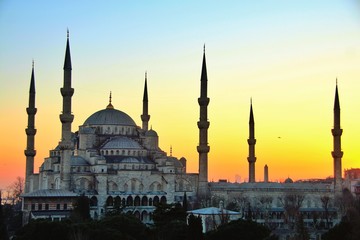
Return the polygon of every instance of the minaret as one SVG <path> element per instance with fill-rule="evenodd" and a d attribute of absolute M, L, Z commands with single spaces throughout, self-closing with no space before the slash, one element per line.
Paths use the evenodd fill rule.
<path fill-rule="evenodd" d="M 255 153 L 255 147 L 256 141 L 255 137 L 254 120 L 252 104 L 252 99 L 251 101 L 250 111 L 249 130 L 249 139 L 246 141 L 248 141 L 249 149 L 249 155 L 247 159 L 248 159 L 249 165 L 249 182 L 255 182 L 255 164 L 256 160 Z"/>
<path fill-rule="evenodd" d="M 266 164 L 264 167 L 264 182 L 267 183 L 268 183 L 269 179 L 268 171 L 268 167 Z"/>
<path fill-rule="evenodd" d="M 340 107 L 337 82 L 336 83 L 335 97 L 334 106 L 334 125 L 332 130 L 333 140 L 333 147 L 332 156 L 334 160 L 334 189 L 336 193 L 341 193 L 342 187 L 342 172 L 341 161 L 343 154 L 341 150 L 341 139 L 342 131 L 340 123 Z"/>
<path fill-rule="evenodd" d="M 142 124 L 142 128 L 145 132 L 148 131 L 148 124 L 150 117 L 150 115 L 148 113 L 148 100 L 147 83 L 147 74 L 145 71 L 145 82 L 143 98 L 143 114 L 141 116 Z"/>
<path fill-rule="evenodd" d="M 29 95 L 29 104 L 27 109 L 26 107 L 26 109 L 28 116 L 28 125 L 26 129 L 25 129 L 27 137 L 27 146 L 25 151 L 24 151 L 26 158 L 26 162 L 25 185 L 25 193 L 28 193 L 30 190 L 30 181 L 29 177 L 34 173 L 34 158 L 36 154 L 36 150 L 34 148 L 36 130 L 35 127 L 35 115 L 37 111 L 37 109 L 35 106 L 35 94 L 36 96 L 35 88 L 34 65 L 34 61 L 32 64 L 32 69 L 30 86 Z"/>
<path fill-rule="evenodd" d="M 63 87 L 61 89 L 61 94 L 63 98 L 63 110 L 61 115 L 60 113 L 60 120 L 62 124 L 62 135 L 60 145 L 62 151 L 61 158 L 61 165 L 60 174 L 61 184 L 61 188 L 65 190 L 70 190 L 70 168 L 72 151 L 74 147 L 72 142 L 71 135 L 72 137 L 71 129 L 71 125 L 75 116 L 72 114 L 71 107 L 72 103 L 71 101 L 74 91 L 74 90 L 71 86 L 71 75 L 72 69 L 70 52 L 69 37 L 69 31 L 67 31 L 67 41 L 65 57 L 64 65 L 63 69 L 64 73 Z"/>
<path fill-rule="evenodd" d="M 210 149 L 208 145 L 208 129 L 210 124 L 207 117 L 207 107 L 210 100 L 207 96 L 207 80 L 208 82 L 207 75 L 205 53 L 205 45 L 204 47 L 201 78 L 201 85 L 200 98 L 198 98 L 198 102 L 200 107 L 200 118 L 197 123 L 199 130 L 199 145 L 197 148 L 199 155 L 199 183 L 198 194 L 200 198 L 205 199 L 208 197 L 208 153 Z"/>

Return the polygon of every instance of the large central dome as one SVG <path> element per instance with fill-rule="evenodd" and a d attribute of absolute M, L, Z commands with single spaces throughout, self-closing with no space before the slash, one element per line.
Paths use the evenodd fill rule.
<path fill-rule="evenodd" d="M 133 126 L 137 127 L 134 121 L 130 116 L 123 112 L 122 111 L 111 108 L 108 107 L 108 108 L 98 111 L 93 114 L 89 117 L 87 119 L 84 123 L 84 125 L 118 125 Z"/>

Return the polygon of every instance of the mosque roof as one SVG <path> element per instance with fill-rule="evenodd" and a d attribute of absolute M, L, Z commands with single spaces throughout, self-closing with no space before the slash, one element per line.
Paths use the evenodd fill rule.
<path fill-rule="evenodd" d="M 145 136 L 150 137 L 158 137 L 158 136 L 157 132 L 152 129 L 151 129 L 147 131 L 146 130 Z"/>
<path fill-rule="evenodd" d="M 74 166 L 88 166 L 89 164 L 85 159 L 79 156 L 71 156 L 71 165 Z"/>
<path fill-rule="evenodd" d="M 79 195 L 75 193 L 70 191 L 58 189 L 47 189 L 45 190 L 38 190 L 28 193 L 23 194 L 20 196 L 25 197 L 76 197 Z"/>
<path fill-rule="evenodd" d="M 130 116 L 123 112 L 119 110 L 113 108 L 107 107 L 107 108 L 96 112 L 89 117 L 88 117 L 84 123 L 84 125 L 116 125 L 131 126 L 135 126 L 136 128 L 136 125 L 134 121 Z"/>
<path fill-rule="evenodd" d="M 241 213 L 233 211 L 232 211 L 225 209 L 218 208 L 214 207 L 209 207 L 207 208 L 198 209 L 189 211 L 186 212 L 192 214 L 209 215 L 216 215 L 223 214 L 234 215 L 238 215 Z"/>
<path fill-rule="evenodd" d="M 139 163 L 150 164 L 154 164 L 154 162 L 148 158 L 147 157 L 133 156 L 104 156 L 106 160 L 107 163 Z"/>
<path fill-rule="evenodd" d="M 107 142 L 106 142 L 102 148 L 103 149 L 142 149 L 141 145 L 137 142 L 130 138 L 121 136 L 122 137 L 116 137 L 112 138 Z"/>

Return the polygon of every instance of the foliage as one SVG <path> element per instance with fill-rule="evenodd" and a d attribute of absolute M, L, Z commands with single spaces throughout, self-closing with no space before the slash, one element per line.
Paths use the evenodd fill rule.
<path fill-rule="evenodd" d="M 172 221 L 177 221 L 186 222 L 186 212 L 183 207 L 179 204 L 173 204 L 159 203 L 156 208 L 153 214 L 153 218 L 156 228 L 160 228 Z"/>
<path fill-rule="evenodd" d="M 87 221 L 91 219 L 90 214 L 90 201 L 88 197 L 84 195 L 81 195 L 81 196 L 77 198 L 75 203 L 73 205 L 74 207 L 70 218 L 71 218 L 72 221 L 77 222 L 82 222 Z"/>
<path fill-rule="evenodd" d="M 226 239 L 239 240 L 243 240 L 272 239 L 276 238 L 270 238 L 271 231 L 266 227 L 252 221 L 243 220 L 239 219 L 239 220 L 228 222 L 230 223 L 219 226 L 217 230 L 211 231 L 206 234 L 205 239 L 208 240 Z"/>
<path fill-rule="evenodd" d="M 0 239 L 7 240 L 8 238 L 7 230 L 5 220 L 3 213 L 3 207 L 1 203 L 1 190 L 0 192 Z"/>
<path fill-rule="evenodd" d="M 98 221 L 74 222 L 69 221 L 56 222 L 52 222 L 48 220 L 38 220 L 32 221 L 17 232 L 15 240 L 44 240 L 42 239 L 61 240 L 67 239 L 74 240 L 109 240 L 116 239 L 141 240 L 150 239 L 151 234 L 147 227 L 134 217 L 130 215 L 121 214 L 119 215 L 106 217 Z"/>
<path fill-rule="evenodd" d="M 355 240 L 360 239 L 360 199 L 355 199 L 351 193 L 348 189 L 344 189 L 341 196 L 336 199 L 336 204 L 339 208 L 341 213 L 342 213 L 343 217 L 340 223 L 335 226 L 323 235 L 323 239 L 328 240 L 342 239 L 347 240 Z"/>
<path fill-rule="evenodd" d="M 297 217 L 296 222 L 296 229 L 295 240 L 309 240 L 309 234 L 304 224 L 304 222 L 303 218 L 301 214 L 300 213 Z"/>
<path fill-rule="evenodd" d="M 201 216 L 199 216 L 195 217 L 192 213 L 188 218 L 188 230 L 187 239 L 190 240 L 201 240 L 205 237 L 203 236 L 202 221 Z"/>
<path fill-rule="evenodd" d="M 19 230 L 16 234 L 15 240 L 47 240 L 49 239 L 54 240 L 58 240 L 69 239 L 70 225 L 66 222 L 53 222 L 46 220 L 37 220 L 29 223 Z"/>

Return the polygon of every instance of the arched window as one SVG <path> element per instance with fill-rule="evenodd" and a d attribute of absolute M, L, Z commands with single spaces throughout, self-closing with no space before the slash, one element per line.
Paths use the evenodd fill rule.
<path fill-rule="evenodd" d="M 167 200 L 165 196 L 162 196 L 160 200 L 160 201 L 162 204 L 166 204 Z"/>
<path fill-rule="evenodd" d="M 143 206 L 147 206 L 148 204 L 148 200 L 146 196 L 143 196 L 142 198 L 141 205 Z"/>
<path fill-rule="evenodd" d="M 140 219 L 140 212 L 139 211 L 135 211 L 134 214 L 134 216 L 138 219 Z"/>
<path fill-rule="evenodd" d="M 118 195 L 116 198 L 115 196 L 114 202 L 114 206 L 117 207 L 121 207 L 121 199 Z"/>
<path fill-rule="evenodd" d="M 141 214 L 141 221 L 148 221 L 148 213 L 145 211 L 144 210 Z"/>
<path fill-rule="evenodd" d="M 157 196 L 155 196 L 153 200 L 153 205 L 156 206 L 159 204 L 159 197 Z"/>
<path fill-rule="evenodd" d="M 134 200 L 134 206 L 140 206 L 140 197 L 138 196 L 136 196 Z"/>
<path fill-rule="evenodd" d="M 153 204 L 152 198 L 149 198 L 149 206 L 152 206 Z"/>
<path fill-rule="evenodd" d="M 98 202 L 97 197 L 94 196 L 90 198 L 90 206 L 93 206 L 94 207 L 98 205 Z"/>
<path fill-rule="evenodd" d="M 106 201 L 106 206 L 113 206 L 114 204 L 112 196 L 109 196 Z"/>
<path fill-rule="evenodd" d="M 132 196 L 128 196 L 127 198 L 126 205 L 129 206 L 133 206 L 133 200 Z"/>

